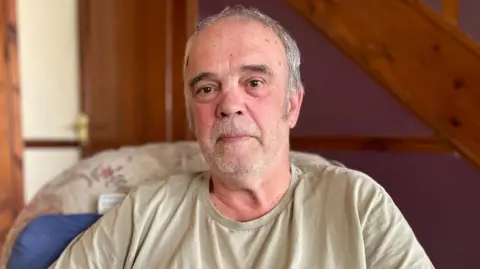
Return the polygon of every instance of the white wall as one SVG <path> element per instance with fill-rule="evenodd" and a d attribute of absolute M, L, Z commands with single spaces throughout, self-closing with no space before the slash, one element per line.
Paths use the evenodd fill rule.
<path fill-rule="evenodd" d="M 20 82 L 22 101 L 22 131 L 25 139 L 38 140 L 75 140 L 76 136 L 72 127 L 79 112 L 79 64 L 78 55 L 77 4 L 75 0 L 17 0 L 17 21 L 19 54 Z M 25 201 L 29 201 L 37 190 L 47 181 L 78 160 L 80 151 L 76 148 L 61 149 L 57 148 L 27 149 L 24 154 L 24 177 Z"/>
<path fill-rule="evenodd" d="M 37 149 L 27 149 L 24 153 L 24 177 L 26 180 L 24 187 L 24 194 L 26 201 L 29 201 L 35 194 L 45 183 L 48 180 L 60 173 L 64 169 L 70 166 L 79 159 L 79 151 L 74 148 L 60 148 L 56 149 L 48 148 L 39 148 Z"/>

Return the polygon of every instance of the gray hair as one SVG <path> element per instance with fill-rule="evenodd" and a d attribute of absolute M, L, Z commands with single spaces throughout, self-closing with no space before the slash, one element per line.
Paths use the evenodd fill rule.
<path fill-rule="evenodd" d="M 246 8 L 241 5 L 237 5 L 233 7 L 227 7 L 219 13 L 206 18 L 198 23 L 195 33 L 188 39 L 184 57 L 184 77 L 188 63 L 188 59 L 192 41 L 203 29 L 210 25 L 212 25 L 222 19 L 232 17 L 243 19 L 252 20 L 262 23 L 274 32 L 282 42 L 286 52 L 286 56 L 289 73 L 287 94 L 287 98 L 292 95 L 296 94 L 299 90 L 303 91 L 300 72 L 301 57 L 299 49 L 295 40 L 290 35 L 282 25 L 267 15 L 254 8 Z M 187 115 L 189 119 L 190 126 L 193 128 L 188 104 L 186 104 L 187 108 Z M 185 86 L 185 98 L 187 102 L 188 97 L 187 86 Z"/>

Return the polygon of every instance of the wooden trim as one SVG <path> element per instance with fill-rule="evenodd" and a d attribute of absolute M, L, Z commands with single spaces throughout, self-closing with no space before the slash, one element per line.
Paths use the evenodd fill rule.
<path fill-rule="evenodd" d="M 433 152 L 435 153 L 450 152 L 451 148 L 443 141 L 437 138 L 423 137 L 366 137 L 344 136 L 310 136 L 306 137 L 291 137 L 291 146 L 292 150 L 327 150 L 365 150 L 380 151 L 403 152 Z"/>
<path fill-rule="evenodd" d="M 480 68 L 480 47 L 470 38 L 418 1 L 380 0 L 344 0 L 340 1 L 322 0 L 289 0 L 290 4 L 317 27 L 321 33 L 380 85 L 440 136 L 448 141 L 464 157 L 480 169 L 480 94 L 480 77 L 477 72 Z"/>
<path fill-rule="evenodd" d="M 194 33 L 198 20 L 198 0 L 184 0 L 180 1 L 176 0 L 169 0 L 171 3 L 173 17 L 172 15 L 170 23 L 174 28 L 169 37 L 170 45 L 172 46 L 171 77 L 171 83 L 172 89 L 171 93 L 172 109 L 171 117 L 172 131 L 172 140 L 175 141 L 183 140 L 192 138 L 188 125 L 185 104 L 184 91 L 183 68 L 184 61 L 183 61 L 187 40 Z"/>
<path fill-rule="evenodd" d="M 33 140 L 29 139 L 24 141 L 24 146 L 27 148 L 56 148 L 75 147 L 80 147 L 81 145 L 79 141 L 63 140 Z"/>
<path fill-rule="evenodd" d="M 173 136 L 173 110 L 176 105 L 173 101 L 173 92 L 179 89 L 174 88 L 173 80 L 172 75 L 176 72 L 172 68 L 174 62 L 181 60 L 174 56 L 177 55 L 172 55 L 175 47 L 181 44 L 174 44 L 173 35 L 174 31 L 174 16 L 173 12 L 175 11 L 173 0 L 164 0 L 165 10 L 164 22 L 165 30 L 165 66 L 167 67 L 165 70 L 164 77 L 165 83 L 164 87 L 165 95 L 165 116 L 164 120 L 166 129 L 166 134 L 165 141 L 171 141 Z"/>
<path fill-rule="evenodd" d="M 7 0 L 8 14 L 8 25 L 7 25 L 9 33 L 8 38 L 8 66 L 7 70 L 11 86 L 8 97 L 10 111 L 9 112 L 10 119 L 12 154 L 13 163 L 12 164 L 12 182 L 16 199 L 15 206 L 15 213 L 19 214 L 24 205 L 23 184 L 23 137 L 21 127 L 21 102 L 20 79 L 18 48 L 17 37 L 16 4 L 16 0 Z"/>
<path fill-rule="evenodd" d="M 198 11 L 199 13 L 198 0 L 186 0 L 186 6 L 187 4 L 186 11 L 187 20 L 186 28 L 187 26 L 186 32 L 188 36 L 192 35 L 195 31 L 198 23 L 199 17 Z"/>
<path fill-rule="evenodd" d="M 442 16 L 446 21 L 455 26 L 459 25 L 458 24 L 459 8 L 459 4 L 460 0 L 442 0 Z"/>
<path fill-rule="evenodd" d="M 16 8 L 14 0 L 0 1 L 0 102 L 0 248 L 3 252 L 3 245 L 11 226 L 24 205 L 23 190 L 23 171 L 22 167 L 23 157 L 23 147 L 21 129 L 19 76 L 18 63 L 16 15 Z"/>
<path fill-rule="evenodd" d="M 452 152 L 451 147 L 444 141 L 438 138 L 430 137 L 369 137 L 347 136 L 305 136 L 299 137 L 295 136 L 291 138 L 291 149 L 298 150 L 326 149 L 341 150 L 363 150 L 386 151 L 426 152 Z M 77 141 L 61 140 L 25 140 L 25 148 L 54 148 L 77 147 L 81 147 L 81 143 Z M 115 148 L 121 147 L 120 145 L 104 143 L 104 145 L 96 145 L 96 147 Z M 136 146 L 134 145 L 124 145 L 127 146 Z"/>
<path fill-rule="evenodd" d="M 90 82 L 91 75 L 88 68 L 91 64 L 91 40 L 90 23 L 89 19 L 90 15 L 90 1 L 82 0 L 77 2 L 77 9 L 78 27 L 77 31 L 79 43 L 79 94 L 82 114 L 91 111 L 91 97 L 88 95 L 91 91 L 91 80 Z M 40 147 L 51 146 L 50 143 L 44 143 L 44 141 L 37 140 L 29 140 L 25 141 L 25 147 Z M 81 153 L 82 157 L 86 157 L 90 150 L 87 146 L 82 149 Z M 64 145 L 69 144 L 62 141 L 57 141 L 57 146 L 63 147 Z"/>
<path fill-rule="evenodd" d="M 80 44 L 79 49 L 79 73 L 80 93 L 81 111 L 89 111 L 89 107 L 90 105 L 88 96 L 84 96 L 89 92 L 84 89 L 90 85 L 87 82 L 88 78 L 87 74 L 88 62 L 90 51 L 90 47 L 88 47 L 90 37 L 89 28 L 89 1 L 77 1 L 78 25 L 78 39 Z"/>

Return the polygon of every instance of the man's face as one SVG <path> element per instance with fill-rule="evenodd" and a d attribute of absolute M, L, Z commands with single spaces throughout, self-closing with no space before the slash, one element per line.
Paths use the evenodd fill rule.
<path fill-rule="evenodd" d="M 244 174 L 260 170 L 276 157 L 280 150 L 288 151 L 289 129 L 296 124 L 301 101 L 301 93 L 287 99 L 288 69 L 284 48 L 279 38 L 269 29 L 261 23 L 233 18 L 226 18 L 206 28 L 194 39 L 190 50 L 185 80 L 187 84 L 187 104 L 190 108 L 196 136 L 206 160 L 213 168 L 224 173 L 235 174 Z"/>

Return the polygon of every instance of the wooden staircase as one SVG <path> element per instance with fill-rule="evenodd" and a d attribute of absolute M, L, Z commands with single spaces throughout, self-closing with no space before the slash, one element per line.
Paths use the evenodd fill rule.
<path fill-rule="evenodd" d="M 369 75 L 386 89 L 419 118 L 436 132 L 439 138 L 480 168 L 480 47 L 457 28 L 458 16 L 458 0 L 443 0 L 442 15 L 438 14 L 417 0 L 287 0 L 301 15 L 315 25 L 317 29 Z"/>

